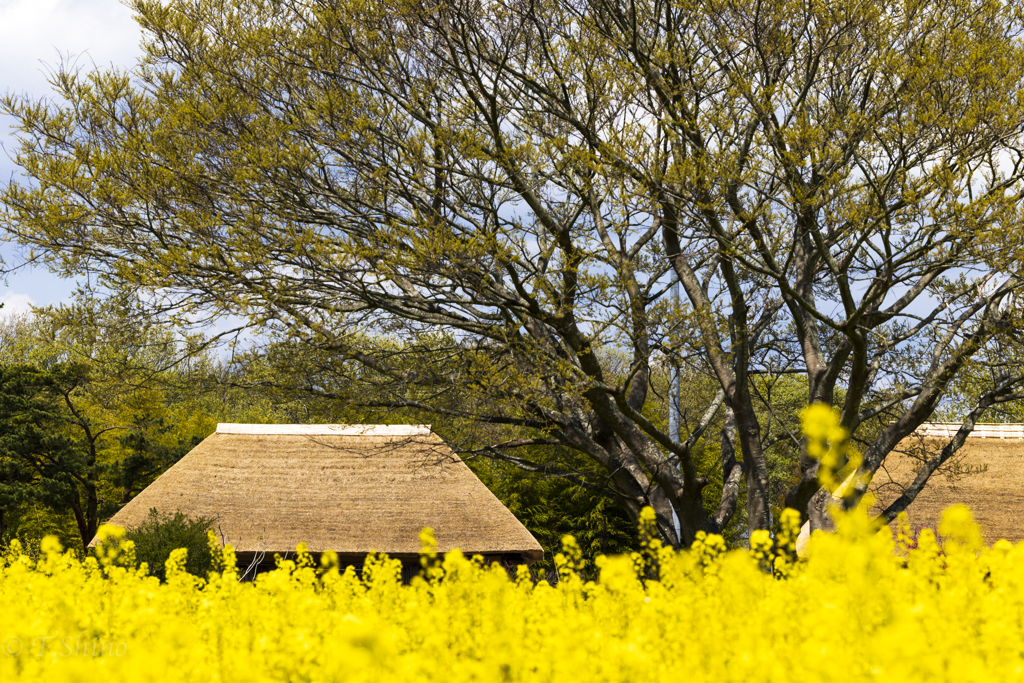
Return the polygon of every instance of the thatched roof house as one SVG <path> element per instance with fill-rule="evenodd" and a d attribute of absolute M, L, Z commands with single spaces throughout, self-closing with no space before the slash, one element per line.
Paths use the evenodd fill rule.
<path fill-rule="evenodd" d="M 114 515 L 109 522 L 130 529 L 145 520 L 151 508 L 170 513 L 180 511 L 190 516 L 216 517 L 215 529 L 222 540 L 235 546 L 241 566 L 272 563 L 274 553 L 292 553 L 301 541 L 314 553 L 333 549 L 346 564 L 359 564 L 368 552 L 377 551 L 412 562 L 418 557 L 420 530 L 433 527 L 440 551 L 458 549 L 509 563 L 531 563 L 543 557 L 543 550 L 531 534 L 436 434 L 424 426 L 343 425 L 274 425 L 219 424 L 217 430 Z"/>
<path fill-rule="evenodd" d="M 977 425 L 953 459 L 931 477 L 925 487 L 906 510 L 912 527 L 937 529 L 942 511 L 956 502 L 968 505 L 982 529 L 986 543 L 990 544 L 1002 538 L 1016 543 L 1024 538 L 1024 424 L 1006 425 Z M 923 426 L 912 436 L 900 443 L 896 450 L 888 456 L 871 482 L 881 509 L 897 498 L 920 470 L 922 458 L 937 455 L 959 429 L 959 424 L 932 423 Z"/>

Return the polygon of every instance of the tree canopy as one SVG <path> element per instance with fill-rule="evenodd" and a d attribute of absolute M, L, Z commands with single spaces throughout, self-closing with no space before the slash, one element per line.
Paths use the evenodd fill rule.
<path fill-rule="evenodd" d="M 517 430 L 496 430 L 491 455 L 509 457 L 528 445 L 570 448 L 590 459 L 619 505 L 634 516 L 651 504 L 667 541 L 688 544 L 699 530 L 719 531 L 734 517 L 743 488 L 749 529 L 769 527 L 768 430 L 755 396 L 758 378 L 805 374 L 805 401 L 836 405 L 844 428 L 865 443 L 842 496 L 846 505 L 856 505 L 891 449 L 940 408 L 955 379 L 970 370 L 961 432 L 921 469 L 921 486 L 993 405 L 1017 399 L 1024 374 L 1016 352 L 1019 206 L 1024 185 L 1024 52 L 1020 0 L 929 0 L 892 4 L 850 0 L 640 0 L 539 0 L 484 3 L 468 0 L 134 0 L 146 56 L 131 72 L 57 69 L 54 99 L 5 98 L 22 136 L 17 160 L 28 180 L 11 182 L 3 194 L 6 233 L 63 273 L 93 272 L 116 290 L 142 292 L 149 308 L 191 322 L 227 314 L 330 354 L 349 381 L 351 399 L 372 407 L 410 408 Z M 658 383 L 669 366 L 714 377 L 717 387 L 680 436 L 666 429 Z M 819 462 L 804 450 L 786 503 L 820 526 L 831 492 L 821 488 Z M 694 457 L 701 441 L 722 438 L 717 463 Z M 702 495 L 712 475 L 722 479 L 721 496 L 708 510 Z M 917 495 L 913 489 L 882 514 L 890 520 Z M 712 436 L 707 428 L 722 411 L 724 430 Z M 669 297 L 672 281 L 681 284 L 683 303 Z"/>
<path fill-rule="evenodd" d="M 132 314 L 138 313 L 123 300 L 114 299 L 101 303 L 81 297 L 74 304 L 38 309 L 31 315 L 5 317 L 0 323 L 0 542 L 15 537 L 30 541 L 52 532 L 68 544 L 84 548 L 94 536 L 99 524 L 181 457 L 215 426 L 209 408 L 201 399 L 209 362 L 198 353 L 187 354 L 188 363 L 179 362 L 182 343 L 161 324 Z"/>

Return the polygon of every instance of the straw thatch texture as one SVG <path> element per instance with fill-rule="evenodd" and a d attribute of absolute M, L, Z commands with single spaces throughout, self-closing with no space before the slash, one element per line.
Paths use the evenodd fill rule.
<path fill-rule="evenodd" d="M 152 507 L 164 512 L 180 511 L 191 516 L 217 517 L 216 531 L 242 555 L 293 551 L 303 541 L 313 553 L 331 550 L 350 557 L 377 551 L 400 557 L 414 557 L 420 549 L 418 534 L 425 527 L 433 528 L 441 551 L 454 549 L 491 556 L 518 556 L 528 563 L 543 558 L 543 551 L 535 539 L 440 438 L 425 428 L 385 429 L 292 429 L 282 424 L 282 433 L 237 433 L 274 431 L 263 426 L 249 430 L 240 425 L 223 425 L 118 512 L 109 522 L 128 528 L 139 525 Z"/>
<path fill-rule="evenodd" d="M 968 438 L 946 472 L 937 471 L 907 510 L 911 526 L 937 528 L 943 509 L 956 503 L 968 504 L 982 529 L 987 544 L 1002 538 L 1015 542 L 1024 539 L 1024 439 L 1006 438 L 974 438 Z M 876 473 L 872 486 L 879 499 L 878 512 L 896 499 L 913 480 L 921 464 L 920 457 L 936 455 L 948 443 L 948 439 L 924 438 L 915 436 L 904 440 L 884 462 L 884 467 Z"/>

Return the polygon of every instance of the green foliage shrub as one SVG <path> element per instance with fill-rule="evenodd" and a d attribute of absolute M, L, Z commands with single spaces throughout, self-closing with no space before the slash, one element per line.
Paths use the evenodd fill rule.
<path fill-rule="evenodd" d="M 585 560 L 590 564 L 599 555 L 614 555 L 631 552 L 639 549 L 636 527 L 621 508 L 609 497 L 574 484 L 566 479 L 557 477 L 541 478 L 505 463 L 471 460 L 472 468 L 485 484 L 534 536 L 544 550 L 544 559 L 532 567 L 536 571 L 547 572 L 554 569 L 553 557 L 562 550 L 562 538 L 568 534 L 573 536 Z M 567 458 L 574 454 L 562 453 Z"/>
<path fill-rule="evenodd" d="M 136 557 L 138 561 L 148 563 L 150 575 L 156 576 L 163 582 L 165 578 L 165 563 L 173 550 L 184 547 L 188 551 L 185 569 L 191 574 L 204 578 L 213 568 L 213 559 L 208 541 L 208 532 L 216 521 L 212 518 L 199 517 L 193 520 L 179 510 L 172 515 L 168 513 L 161 514 L 153 507 L 144 523 L 126 533 L 126 539 L 135 542 Z"/>

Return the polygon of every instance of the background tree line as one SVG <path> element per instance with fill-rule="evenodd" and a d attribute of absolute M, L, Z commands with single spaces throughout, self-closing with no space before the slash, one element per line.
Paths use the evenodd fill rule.
<path fill-rule="evenodd" d="M 185 339 L 170 326 L 138 317 L 137 303 L 123 297 L 107 299 L 80 295 L 74 304 L 0 318 L 0 535 L 30 540 L 54 533 L 69 547 L 81 547 L 91 539 L 97 527 L 223 422 L 385 423 L 429 421 L 540 540 L 549 556 L 558 551 L 562 535 L 574 534 L 589 556 L 634 548 L 638 538 L 629 516 L 616 505 L 606 474 L 573 451 L 556 445 L 526 447 L 514 459 L 491 451 L 491 443 L 531 437 L 519 427 L 482 426 L 471 420 L 443 419 L 426 412 L 367 405 L 367 385 L 354 381 L 336 355 L 321 353 L 282 338 L 221 360 L 197 338 Z M 773 387 L 761 381 L 766 422 L 776 421 L 770 459 L 775 507 L 782 505 L 782 494 L 794 475 L 800 438 L 795 437 L 803 392 L 799 379 L 784 375 Z M 688 376 L 681 411 L 685 431 L 716 388 L 711 377 Z M 660 372 L 662 401 L 651 401 L 652 420 L 667 421 L 668 372 Z M 720 460 L 720 444 L 708 440 L 702 459 Z M 745 526 L 739 517 L 726 534 L 735 542 L 744 535 Z M 720 476 L 710 484 L 709 507 L 723 484 Z M 722 414 L 713 419 L 711 429 L 722 432 Z"/>
<path fill-rule="evenodd" d="M 135 305 L 125 298 L 101 299 L 81 295 L 73 305 L 38 309 L 33 314 L 0 317 L 0 538 L 36 541 L 49 533 L 58 536 L 66 547 L 84 549 L 102 523 L 214 430 L 217 422 L 398 423 L 422 421 L 423 416 L 404 410 L 375 412 L 294 383 L 289 377 L 317 378 L 322 389 L 337 381 L 313 362 L 279 346 L 252 350 L 233 359 L 218 358 L 197 339 L 183 339 L 171 326 L 140 319 Z M 466 455 L 470 465 L 531 530 L 552 556 L 566 533 L 575 534 L 589 554 L 621 552 L 636 545 L 636 532 L 627 516 L 595 488 L 581 487 L 560 477 L 524 478 L 522 470 Z M 454 424 L 437 424 L 436 430 L 452 435 L 465 428 Z"/>

